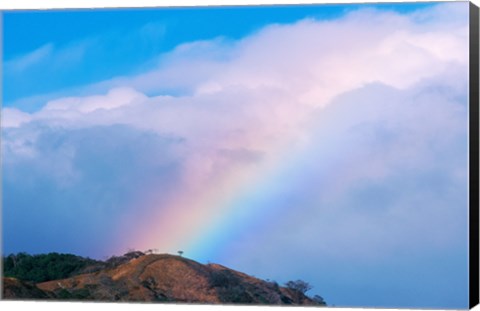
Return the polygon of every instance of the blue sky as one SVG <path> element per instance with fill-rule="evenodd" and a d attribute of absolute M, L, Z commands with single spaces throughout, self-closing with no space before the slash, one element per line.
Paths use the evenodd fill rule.
<path fill-rule="evenodd" d="M 5 252 L 65 252 L 102 259 L 132 248 L 172 253 L 182 249 L 187 257 L 203 262 L 211 261 L 281 283 L 294 279 L 306 279 L 329 304 L 340 306 L 443 308 L 466 308 L 468 295 L 467 235 L 468 3 L 418 4 L 340 5 L 134 10 L 4 12 L 4 28 L 2 134 L 3 245 Z"/>
<path fill-rule="evenodd" d="M 25 110 L 32 111 L 38 109 L 42 104 L 36 100 L 22 105 L 19 99 L 52 93 L 67 89 L 71 92 L 73 88 L 121 75 L 129 75 L 148 70 L 160 54 L 171 50 L 181 43 L 223 37 L 234 40 L 255 32 L 266 25 L 274 23 L 291 23 L 302 18 L 311 18 L 323 20 L 336 18 L 360 7 L 359 5 L 333 5 L 308 6 L 209 7 L 160 9 L 78 10 L 69 10 L 5 12 L 3 17 L 4 29 L 3 33 L 5 70 L 4 89 L 4 106 L 17 106 Z M 396 5 L 390 4 L 367 5 L 374 7 L 405 13 L 424 7 L 432 6 L 432 3 Z M 20 72 L 10 69 L 8 63 L 30 59 L 29 65 Z M 215 23 L 205 23 L 209 20 L 215 20 Z"/>

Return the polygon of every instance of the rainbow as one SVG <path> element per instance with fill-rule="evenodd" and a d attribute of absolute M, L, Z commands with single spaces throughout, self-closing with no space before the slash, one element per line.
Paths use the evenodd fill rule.
<path fill-rule="evenodd" d="M 280 144 L 272 144 L 266 157 L 258 164 L 248 165 L 240 167 L 230 167 L 210 181 L 193 185 L 185 191 L 181 191 L 166 201 L 150 203 L 155 211 L 135 238 L 135 243 L 139 249 L 156 249 L 160 252 L 175 253 L 179 250 L 183 250 L 191 258 L 201 261 L 206 261 L 217 253 L 237 234 L 254 226 L 256 222 L 270 220 L 273 209 L 279 215 L 278 206 L 275 200 L 285 187 L 290 187 L 289 181 L 302 172 L 302 164 L 308 161 L 311 156 L 308 144 L 303 144 L 297 136 L 293 135 Z M 323 171 L 327 172 L 332 160 L 338 161 L 340 159 L 325 159 L 318 163 L 324 167 Z"/>

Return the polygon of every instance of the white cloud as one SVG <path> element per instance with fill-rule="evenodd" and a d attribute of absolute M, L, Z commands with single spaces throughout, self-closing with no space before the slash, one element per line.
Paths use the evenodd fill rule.
<path fill-rule="evenodd" d="M 3 128 L 13 127 L 17 127 L 24 123 L 29 122 L 32 118 L 31 114 L 26 113 L 14 108 L 9 108 L 7 107 L 2 109 L 2 119 L 1 123 Z"/>
<path fill-rule="evenodd" d="M 468 45 L 466 24 L 457 22 L 466 14 L 466 7 L 454 4 L 445 4 L 412 16 L 368 10 L 353 12 L 338 20 L 328 21 L 305 20 L 291 25 L 273 25 L 237 42 L 221 39 L 184 44 L 160 59 L 159 68 L 147 73 L 132 77 L 121 77 L 89 87 L 100 93 L 108 94 L 82 97 L 67 97 L 49 101 L 41 111 L 33 114 L 31 118 L 54 118 L 57 122 L 62 116 L 89 124 L 124 123 L 135 126 L 184 135 L 194 135 L 198 133 L 212 133 L 225 127 L 233 131 L 243 131 L 247 133 L 255 126 L 257 136 L 270 136 L 284 128 L 291 128 L 301 123 L 315 107 L 324 107 L 340 94 L 373 82 L 379 82 L 399 88 L 406 88 L 431 77 L 445 77 L 448 83 L 452 83 L 449 76 L 454 70 L 463 72 L 468 63 Z M 164 96 L 147 98 L 142 93 L 180 93 L 177 97 Z M 125 104 L 130 102 L 141 103 L 134 108 Z M 453 7 L 456 19 L 444 12 L 451 12 Z M 107 114 L 99 108 L 111 110 Z"/>
<path fill-rule="evenodd" d="M 116 88 L 111 90 L 105 95 L 99 95 L 84 97 L 73 97 L 65 98 L 49 101 L 45 106 L 42 112 L 44 115 L 46 112 L 57 111 L 68 111 L 66 112 L 75 111 L 85 113 L 92 112 L 99 109 L 109 110 L 132 104 L 138 103 L 146 100 L 147 97 L 140 93 L 130 88 Z"/>

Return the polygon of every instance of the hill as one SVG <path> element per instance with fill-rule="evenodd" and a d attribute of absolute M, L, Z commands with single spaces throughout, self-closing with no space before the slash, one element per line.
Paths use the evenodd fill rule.
<path fill-rule="evenodd" d="M 4 299 L 35 299 L 109 301 L 148 302 L 175 302 L 221 304 L 314 305 L 325 305 L 324 301 L 307 297 L 302 290 L 291 287 L 282 287 L 274 282 L 268 282 L 228 268 L 217 264 L 210 264 L 204 265 L 183 257 L 164 254 L 150 254 L 146 255 L 140 252 L 136 252 L 126 256 L 114 257 L 106 262 L 90 262 L 91 266 L 82 266 L 81 271 L 89 272 L 78 274 L 78 269 L 73 272 L 74 275 L 64 278 L 35 283 L 8 277 L 4 278 Z"/>

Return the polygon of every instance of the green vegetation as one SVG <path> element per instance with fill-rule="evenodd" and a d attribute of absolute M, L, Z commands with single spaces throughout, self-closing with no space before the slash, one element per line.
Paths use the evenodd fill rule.
<path fill-rule="evenodd" d="M 83 258 L 75 255 L 54 253 L 35 255 L 30 255 L 26 253 L 20 253 L 16 254 L 11 254 L 3 258 L 3 262 L 4 276 L 11 277 L 26 281 L 31 281 L 35 283 L 59 279 L 67 278 L 84 272 L 86 268 L 101 264 L 102 263 L 88 258 Z"/>

